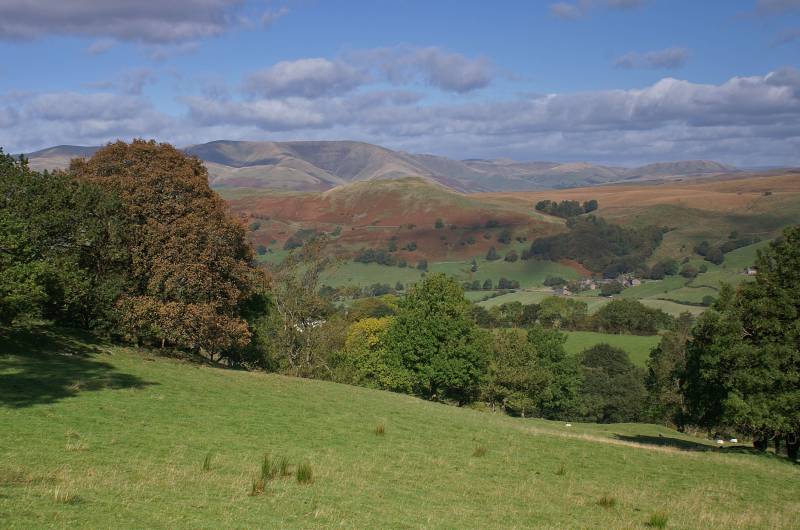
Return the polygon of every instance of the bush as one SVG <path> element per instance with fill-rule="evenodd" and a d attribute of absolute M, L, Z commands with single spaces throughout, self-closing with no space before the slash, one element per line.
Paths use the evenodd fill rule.
<path fill-rule="evenodd" d="M 698 269 L 691 265 L 687 263 L 682 267 L 680 271 L 680 275 L 684 277 L 689 279 L 697 277 L 698 273 Z"/>
<path fill-rule="evenodd" d="M 567 284 L 566 280 L 560 277 L 548 276 L 543 283 L 545 286 L 552 287 L 558 287 L 563 286 Z"/>

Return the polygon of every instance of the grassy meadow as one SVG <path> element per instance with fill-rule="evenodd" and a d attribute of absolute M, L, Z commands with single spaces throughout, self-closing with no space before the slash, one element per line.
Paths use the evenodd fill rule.
<path fill-rule="evenodd" d="M 310 380 L 216 368 L 199 363 L 159 356 L 157 352 L 107 345 L 64 331 L 40 330 L 35 333 L 0 337 L 0 525 L 4 528 L 223 528 L 476 528 L 645 528 L 663 523 L 665 528 L 792 528 L 800 518 L 800 467 L 770 455 L 756 455 L 744 447 L 715 447 L 706 442 L 654 425 L 591 425 L 520 419 L 422 401 L 408 396 Z"/>

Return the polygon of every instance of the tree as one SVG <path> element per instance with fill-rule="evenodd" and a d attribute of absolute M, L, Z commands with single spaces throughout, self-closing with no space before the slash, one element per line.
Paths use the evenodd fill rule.
<path fill-rule="evenodd" d="M 567 281 L 563 278 L 560 277 L 548 276 L 543 283 L 544 286 L 554 287 L 558 287 L 566 285 Z"/>
<path fill-rule="evenodd" d="M 512 249 L 506 255 L 504 259 L 504 261 L 509 262 L 514 262 L 518 261 L 519 257 L 516 251 Z"/>
<path fill-rule="evenodd" d="M 682 428 L 686 420 L 686 412 L 683 395 L 681 391 L 680 380 L 686 369 L 686 348 L 691 335 L 691 330 L 694 323 L 694 318 L 690 313 L 684 312 L 676 320 L 673 329 L 664 333 L 658 346 L 651 350 L 647 364 L 647 373 L 645 384 L 648 394 L 648 416 L 655 421 L 678 426 Z"/>
<path fill-rule="evenodd" d="M 686 263 L 688 264 L 684 264 L 680 271 L 680 275 L 686 278 L 693 278 L 697 277 L 698 273 L 698 269 L 690 264 Z"/>
<path fill-rule="evenodd" d="M 429 399 L 451 400 L 461 405 L 474 400 L 477 396 L 480 382 L 485 373 L 489 343 L 489 336 L 477 326 L 471 314 L 471 303 L 465 299 L 461 287 L 451 278 L 442 273 L 428 275 L 421 283 L 416 284 L 400 302 L 398 312 L 387 332 L 386 342 L 387 353 L 401 359 L 402 365 L 411 373 L 413 392 Z"/>
<path fill-rule="evenodd" d="M 109 330 L 114 320 L 114 304 L 129 282 L 128 265 L 127 234 L 118 197 L 93 183 L 77 180 L 64 173 L 38 173 L 30 170 L 26 160 L 5 155 L 0 148 L 0 325 L 24 322 L 41 318 L 92 329 Z"/>
<path fill-rule="evenodd" d="M 509 244 L 512 240 L 512 233 L 510 229 L 506 228 L 504 228 L 500 233 L 497 238 L 497 241 L 503 244 Z"/>
<path fill-rule="evenodd" d="M 492 246 L 487 253 L 485 260 L 490 261 L 495 261 L 500 259 L 500 257 L 496 250 L 494 246 Z"/>
<path fill-rule="evenodd" d="M 800 439 L 800 365 L 800 226 L 785 229 L 782 237 L 774 241 L 758 256 L 756 281 L 743 283 L 735 293 L 731 287 L 722 288 L 714 306 L 700 317 L 687 352 L 687 368 L 684 380 L 684 392 L 692 421 L 709 428 L 727 427 L 743 435 L 752 436 L 762 448 L 769 439 L 786 440 L 788 456 L 796 461 Z"/>
<path fill-rule="evenodd" d="M 265 255 L 267 252 L 267 248 L 265 245 L 261 244 L 260 243 L 257 247 L 257 251 L 258 255 Z"/>
<path fill-rule="evenodd" d="M 417 269 L 421 271 L 427 271 L 428 269 L 428 261 L 425 259 L 421 259 L 417 264 Z"/>
<path fill-rule="evenodd" d="M 478 271 L 479 270 L 477 262 L 475 258 L 472 258 L 471 266 L 470 270 L 474 273 Z"/>
<path fill-rule="evenodd" d="M 599 330 L 609 333 L 656 334 L 659 328 L 670 326 L 672 318 L 661 310 L 645 306 L 637 300 L 623 298 L 614 300 L 605 305 L 597 312 L 593 318 L 595 324 Z"/>
<path fill-rule="evenodd" d="M 484 290 L 491 290 L 493 287 L 492 280 L 490 279 L 486 279 L 483 284 L 483 286 L 482 286 Z"/>
<path fill-rule="evenodd" d="M 581 380 L 576 359 L 566 353 L 564 346 L 567 336 L 555 330 L 547 330 L 538 325 L 533 327 L 528 331 L 527 338 L 528 347 L 532 349 L 535 360 L 542 372 L 547 378 L 546 384 L 537 399 L 537 412 L 539 416 L 549 419 L 570 419 L 576 417 L 579 407 L 579 393 Z"/>
<path fill-rule="evenodd" d="M 538 320 L 545 327 L 558 329 L 562 328 L 567 329 L 574 329 L 578 327 L 586 320 L 588 311 L 588 306 L 585 302 L 563 297 L 547 297 L 540 302 L 538 312 Z"/>
<path fill-rule="evenodd" d="M 609 282 L 601 284 L 600 291 L 603 296 L 610 296 L 621 293 L 623 290 L 623 286 L 620 282 L 616 281 L 609 281 Z"/>
<path fill-rule="evenodd" d="M 89 160 L 79 159 L 71 161 L 70 172 L 79 180 L 96 184 L 120 197 L 131 256 L 131 284 L 119 301 L 122 331 L 129 340 L 157 342 L 206 353 L 213 359 L 248 343 L 251 334 L 247 324 L 238 314 L 243 304 L 257 294 L 261 274 L 253 265 L 253 255 L 242 225 L 228 217 L 225 202 L 208 186 L 208 174 L 202 163 L 167 144 L 157 144 L 153 141 L 135 140 L 129 144 L 120 141 L 100 149 Z"/>
<path fill-rule="evenodd" d="M 482 388 L 482 398 L 494 407 L 498 405 L 507 413 L 524 417 L 540 414 L 541 395 L 546 393 L 551 377 L 540 368 L 536 351 L 527 340 L 526 336 L 512 330 L 502 330 L 495 336 L 485 384 Z"/>
<path fill-rule="evenodd" d="M 442 218 L 437 218 L 435 222 L 435 229 L 440 230 L 444 228 L 445 226 L 444 222 Z"/>
<path fill-rule="evenodd" d="M 592 200 L 585 201 L 582 206 L 584 213 L 589 213 L 594 211 L 598 209 L 598 201 L 594 199 L 590 199 Z"/>
<path fill-rule="evenodd" d="M 722 251 L 719 247 L 711 247 L 705 255 L 705 260 L 718 265 L 723 263 L 724 259 L 724 255 Z"/>
<path fill-rule="evenodd" d="M 646 395 L 644 383 L 644 371 L 631 363 L 628 355 L 625 351 L 606 344 L 599 344 L 584 351 L 580 356 L 580 366 L 582 381 L 580 392 L 584 418 L 588 421 L 602 423 L 634 422 L 642 420 Z"/>
<path fill-rule="evenodd" d="M 387 353 L 385 342 L 386 331 L 391 325 L 392 319 L 388 317 L 381 318 L 367 318 L 354 323 L 349 327 L 343 349 L 336 358 L 335 379 L 338 381 L 373 388 L 405 392 L 409 392 L 411 388 L 411 377 L 398 358 Z"/>

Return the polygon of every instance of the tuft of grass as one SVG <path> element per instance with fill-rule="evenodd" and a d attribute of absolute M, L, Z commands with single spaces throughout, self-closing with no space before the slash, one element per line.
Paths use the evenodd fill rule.
<path fill-rule="evenodd" d="M 313 482 L 313 473 L 310 463 L 305 462 L 297 466 L 296 476 L 297 482 L 301 484 L 309 484 Z"/>
<path fill-rule="evenodd" d="M 209 453 L 207 453 L 204 459 L 202 466 L 202 470 L 205 471 L 209 471 L 211 470 L 211 466 L 213 455 L 210 451 Z"/>
<path fill-rule="evenodd" d="M 278 475 L 281 477 L 287 477 L 291 475 L 291 470 L 289 460 L 285 457 L 281 457 L 278 463 L 277 467 L 278 471 Z"/>
<path fill-rule="evenodd" d="M 615 507 L 617 502 L 615 498 L 607 495 L 603 495 L 597 502 L 598 505 L 605 508 L 611 508 Z"/>
<path fill-rule="evenodd" d="M 377 435 L 381 436 L 385 435 L 385 424 L 382 422 L 375 427 L 374 433 Z"/>
<path fill-rule="evenodd" d="M 487 452 L 487 448 L 486 447 L 482 445 L 477 445 L 479 446 L 476 446 L 472 454 L 473 457 L 481 457 L 485 456 Z"/>
<path fill-rule="evenodd" d="M 566 469 L 564 465 L 565 464 L 561 464 L 559 468 L 556 472 L 557 477 L 558 476 L 562 476 L 566 475 Z"/>
<path fill-rule="evenodd" d="M 252 480 L 251 490 L 249 494 L 251 496 L 258 496 L 264 494 L 265 488 L 266 483 L 263 477 L 257 477 Z"/>
<path fill-rule="evenodd" d="M 265 454 L 261 467 L 261 479 L 265 481 L 272 480 L 277 476 L 279 471 L 277 463 L 273 461 L 273 460 L 270 454 Z"/>
<path fill-rule="evenodd" d="M 666 528 L 668 521 L 668 515 L 663 512 L 656 512 L 651 515 L 645 524 L 650 527 L 653 528 L 663 529 Z"/>
<path fill-rule="evenodd" d="M 64 487 L 60 486 L 56 486 L 53 492 L 53 498 L 56 503 L 61 504 L 67 504 L 72 505 L 77 504 L 82 500 L 78 496 Z"/>

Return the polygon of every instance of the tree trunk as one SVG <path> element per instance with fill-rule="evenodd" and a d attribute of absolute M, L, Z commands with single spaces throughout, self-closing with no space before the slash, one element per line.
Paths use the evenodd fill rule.
<path fill-rule="evenodd" d="M 774 447 L 775 453 L 776 455 L 780 455 L 781 443 L 781 438 L 777 436 L 776 436 L 774 440 Z"/>
<path fill-rule="evenodd" d="M 768 439 L 754 439 L 753 444 L 754 448 L 758 450 L 763 452 L 767 450 L 768 444 Z"/>
<path fill-rule="evenodd" d="M 787 444 L 786 442 L 787 450 L 787 454 L 788 458 L 792 461 L 797 461 L 798 455 L 798 449 L 800 449 L 800 437 L 797 436 L 791 441 L 787 439 Z"/>

